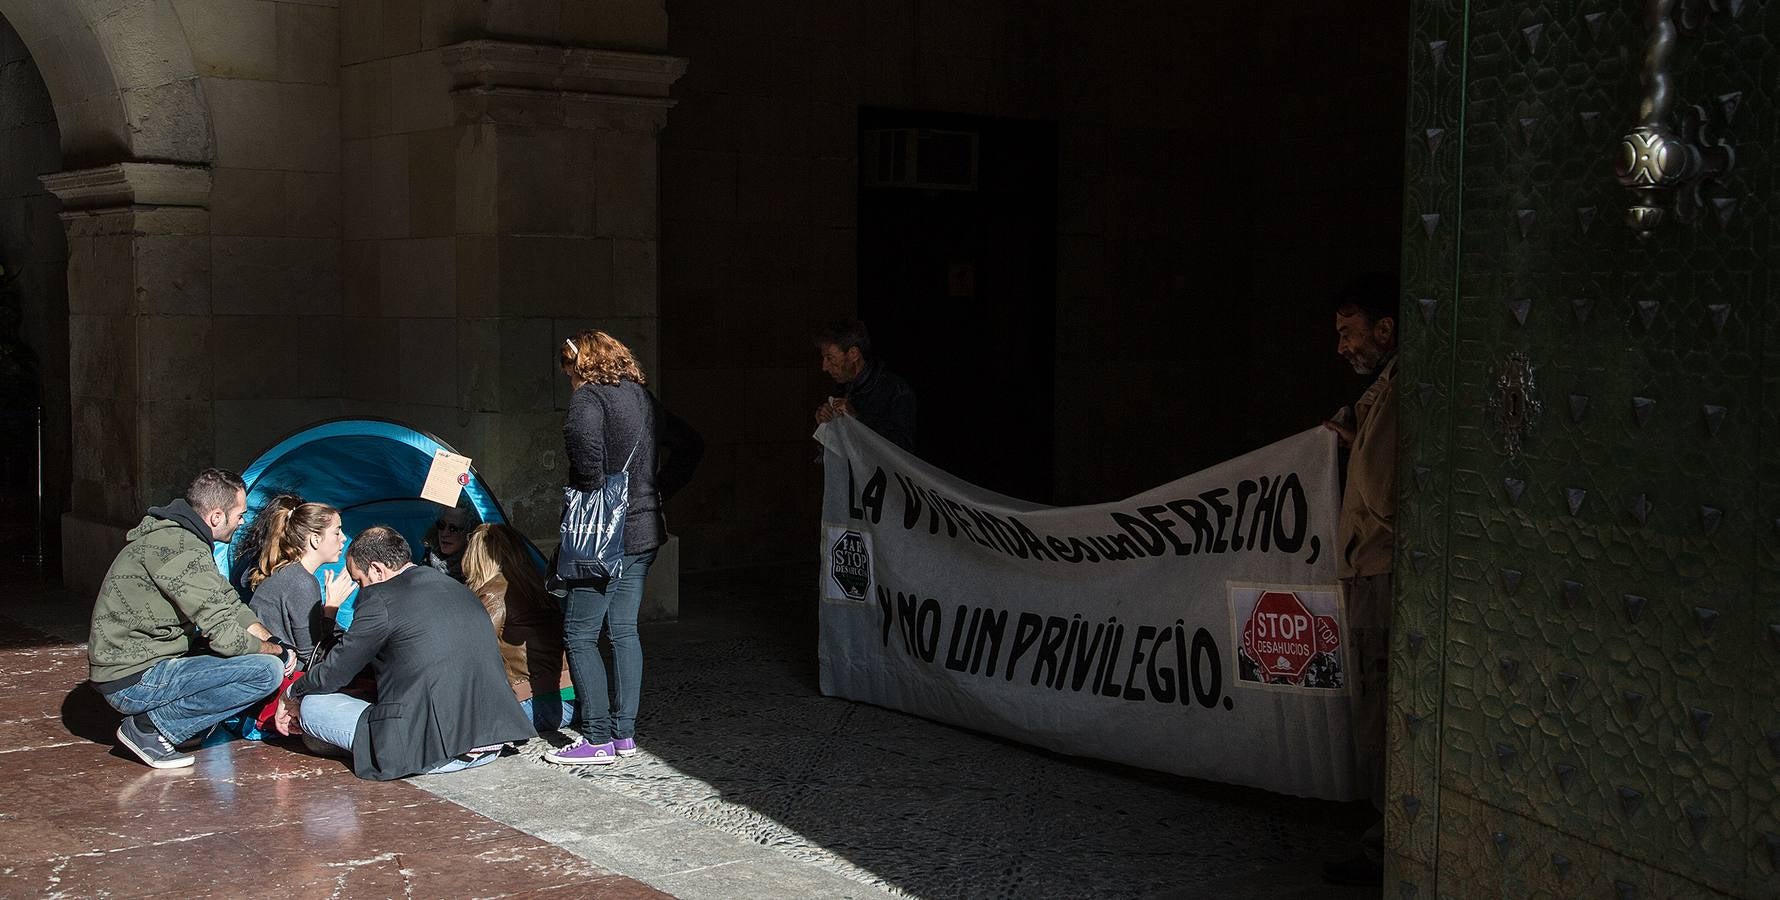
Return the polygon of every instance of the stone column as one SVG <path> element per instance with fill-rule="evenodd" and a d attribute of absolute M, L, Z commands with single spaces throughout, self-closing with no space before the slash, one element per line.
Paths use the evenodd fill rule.
<path fill-rule="evenodd" d="M 77 594 L 95 592 L 126 531 L 149 507 L 178 496 L 194 471 L 213 464 L 214 424 L 211 404 L 215 362 L 210 340 L 209 217 L 210 169 L 158 163 L 125 163 L 43 176 L 43 185 L 61 200 L 69 250 L 70 384 L 73 447 L 71 511 L 63 517 L 63 568 L 66 587 Z"/>
<path fill-rule="evenodd" d="M 649 373 L 655 372 L 658 311 L 659 156 L 658 133 L 673 102 L 666 93 L 687 65 L 683 59 L 655 54 L 477 40 L 444 47 L 442 58 L 451 75 L 457 120 L 482 147 L 469 180 L 459 171 L 459 234 L 483 237 L 472 254 L 482 256 L 479 274 L 500 273 L 492 282 L 476 285 L 492 302 L 481 310 L 505 319 L 558 319 L 564 333 L 594 323 L 627 341 Z"/>
<path fill-rule="evenodd" d="M 500 488 L 511 518 L 541 544 L 555 536 L 565 473 L 560 426 L 569 390 L 554 361 L 564 338 L 583 328 L 598 327 L 621 339 L 635 351 L 653 389 L 659 391 L 658 136 L 670 107 L 669 87 L 685 71 L 685 59 L 651 53 L 473 40 L 442 48 L 458 129 L 456 185 L 456 292 L 460 355 L 473 373 L 465 390 L 465 406 L 499 411 L 491 422 L 498 454 L 478 464 Z M 645 615 L 657 619 L 677 614 L 677 543 L 664 548 L 651 572 Z"/>

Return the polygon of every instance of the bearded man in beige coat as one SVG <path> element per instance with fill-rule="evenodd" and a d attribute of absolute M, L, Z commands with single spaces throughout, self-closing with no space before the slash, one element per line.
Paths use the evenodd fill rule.
<path fill-rule="evenodd" d="M 1358 373 L 1376 376 L 1348 415 L 1324 423 L 1350 451 L 1337 535 L 1337 569 L 1346 602 L 1353 732 L 1357 760 L 1381 819 L 1362 837 L 1361 853 L 1354 858 L 1324 865 L 1325 878 L 1341 884 L 1382 884 L 1382 864 L 1388 641 L 1392 609 L 1392 579 L 1396 504 L 1397 418 L 1396 390 L 1398 285 L 1394 275 L 1370 274 L 1355 279 L 1336 297 L 1335 312 L 1338 352 Z"/>

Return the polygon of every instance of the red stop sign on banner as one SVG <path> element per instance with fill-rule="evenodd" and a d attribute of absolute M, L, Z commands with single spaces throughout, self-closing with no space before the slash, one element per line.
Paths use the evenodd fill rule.
<path fill-rule="evenodd" d="M 1333 647 L 1321 646 L 1334 643 L 1333 620 L 1321 623 L 1303 604 L 1294 592 L 1266 591 L 1261 594 L 1244 628 L 1245 649 L 1265 675 L 1293 680 L 1301 678 L 1313 657 Z M 1318 624 L 1325 625 L 1320 635 Z"/>

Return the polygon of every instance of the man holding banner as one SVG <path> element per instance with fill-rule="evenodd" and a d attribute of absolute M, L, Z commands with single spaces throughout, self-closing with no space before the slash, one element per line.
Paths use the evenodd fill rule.
<path fill-rule="evenodd" d="M 821 367 L 844 391 L 842 396 L 832 397 L 816 409 L 815 418 L 819 425 L 839 416 L 852 416 L 905 451 L 914 452 L 916 421 L 916 400 L 914 392 L 905 380 L 889 370 L 874 355 L 865 322 L 853 320 L 832 323 L 813 338 L 820 354 Z"/>
<path fill-rule="evenodd" d="M 1396 372 L 1398 284 L 1394 276 L 1374 273 L 1358 277 L 1337 296 L 1335 314 L 1339 353 L 1359 373 L 1377 376 L 1355 405 L 1350 425 L 1338 420 L 1324 423 L 1351 449 L 1337 532 L 1337 573 L 1343 587 L 1353 664 L 1352 721 L 1356 758 L 1381 819 L 1363 835 L 1360 855 L 1324 865 L 1325 878 L 1340 884 L 1382 884 L 1383 805 L 1384 801 L 1388 639 L 1392 609 L 1392 579 L 1396 501 Z"/>

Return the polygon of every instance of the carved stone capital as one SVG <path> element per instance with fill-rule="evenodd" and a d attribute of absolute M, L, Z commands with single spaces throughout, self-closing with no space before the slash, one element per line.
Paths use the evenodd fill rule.
<path fill-rule="evenodd" d="M 453 91 L 479 91 L 565 93 L 671 107 L 669 88 L 686 71 L 687 59 L 667 55 L 603 49 L 552 46 L 483 39 L 454 44 L 442 49 L 442 61 L 453 77 Z"/>
<path fill-rule="evenodd" d="M 65 211 L 121 208 L 135 206 L 158 206 L 207 208 L 212 179 L 209 167 L 158 163 L 128 162 L 94 168 L 52 173 L 38 177 L 45 188 L 60 199 Z"/>

